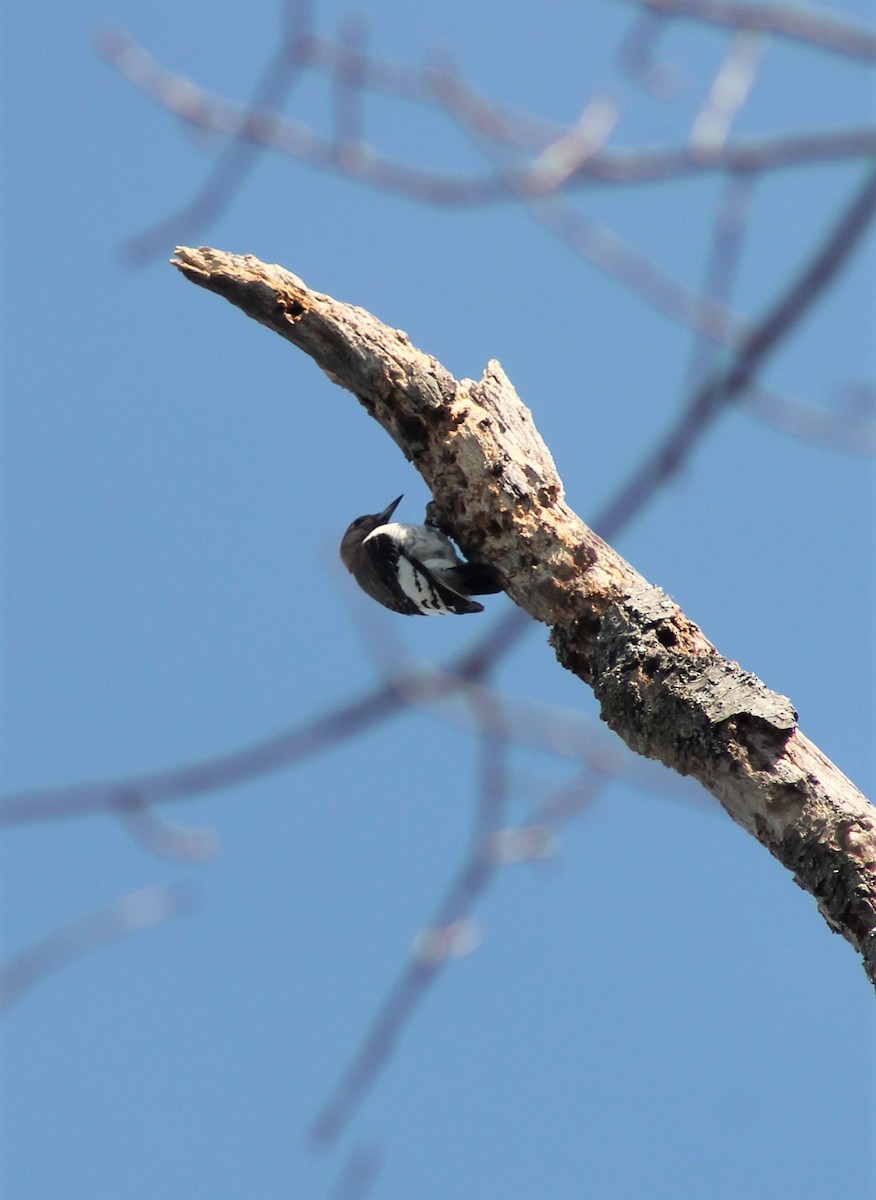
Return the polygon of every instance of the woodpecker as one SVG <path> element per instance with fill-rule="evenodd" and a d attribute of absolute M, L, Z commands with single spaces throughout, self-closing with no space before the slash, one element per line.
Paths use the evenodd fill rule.
<path fill-rule="evenodd" d="M 403 496 L 399 496 L 380 513 L 362 516 L 353 521 L 344 534 L 340 548 L 341 559 L 366 593 L 385 607 L 406 615 L 470 614 L 483 611 L 483 605 L 469 598 L 474 594 L 491 594 L 503 591 L 500 574 L 489 564 L 462 561 L 449 539 L 429 519 L 422 525 L 389 522 Z"/>

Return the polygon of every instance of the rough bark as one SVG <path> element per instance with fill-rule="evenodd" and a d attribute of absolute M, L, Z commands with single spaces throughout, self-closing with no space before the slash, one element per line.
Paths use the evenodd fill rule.
<path fill-rule="evenodd" d="M 178 248 L 174 263 L 188 279 L 220 295 L 309 354 L 334 382 L 349 390 L 393 438 L 430 487 L 439 517 L 468 556 L 486 559 L 504 572 L 509 596 L 533 618 L 547 625 L 559 661 L 592 687 L 606 721 L 634 751 L 698 779 L 719 800 L 731 817 L 761 842 L 815 898 L 826 921 L 862 954 L 869 979 L 876 985 L 876 813 L 862 794 L 799 730 L 793 705 L 734 662 L 725 659 L 669 597 L 647 581 L 566 506 L 561 479 L 530 415 L 497 361 L 488 363 L 481 381 L 457 380 L 435 359 L 413 346 L 405 332 L 388 327 L 366 311 L 315 292 L 284 268 L 206 248 Z"/>

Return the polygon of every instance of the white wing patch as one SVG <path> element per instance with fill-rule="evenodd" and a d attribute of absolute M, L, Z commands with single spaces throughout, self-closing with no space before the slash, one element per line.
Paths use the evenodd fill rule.
<path fill-rule="evenodd" d="M 399 584 L 404 593 L 414 601 L 424 615 L 445 615 L 454 611 L 446 605 L 434 587 L 430 578 L 425 574 L 405 555 L 400 554 L 397 568 Z"/>
<path fill-rule="evenodd" d="M 362 546 L 369 559 L 369 571 L 356 575 L 362 588 L 387 607 L 406 614 L 437 615 L 474 613 L 484 611 L 482 606 L 444 580 L 443 574 L 456 568 L 460 562 L 450 542 L 442 535 L 423 528 L 394 523 L 377 527 L 364 539 Z M 421 554 L 429 560 L 425 563 Z"/>

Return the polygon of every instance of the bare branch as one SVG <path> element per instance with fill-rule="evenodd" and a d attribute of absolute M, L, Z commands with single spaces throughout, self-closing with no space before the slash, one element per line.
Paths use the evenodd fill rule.
<path fill-rule="evenodd" d="M 709 93 L 694 122 L 688 144 L 695 158 L 704 160 L 721 152 L 726 145 L 733 122 L 750 94 L 765 47 L 765 39 L 758 34 L 742 32 L 733 41 L 724 62 L 714 77 Z"/>
<path fill-rule="evenodd" d="M 670 100 L 680 93 L 682 86 L 680 72 L 673 66 L 655 60 L 655 53 L 657 46 L 668 26 L 667 20 L 643 7 L 632 23 L 618 50 L 618 61 L 622 69 L 647 92 L 660 100 Z"/>
<path fill-rule="evenodd" d="M 742 408 L 753 417 L 790 435 L 821 445 L 864 456 L 876 456 L 876 419 L 864 413 L 837 411 L 808 403 L 800 399 L 783 396 L 761 387 L 754 387 L 743 401 Z"/>
<path fill-rule="evenodd" d="M 136 790 L 120 786 L 115 793 L 112 808 L 130 835 L 141 845 L 160 857 L 192 863 L 205 861 L 214 858 L 218 852 L 219 838 L 216 830 L 208 828 L 186 827 L 170 823 L 161 818 L 150 804 Z"/>
<path fill-rule="evenodd" d="M 332 74 L 333 90 L 335 142 L 340 157 L 364 142 L 363 94 L 366 80 L 365 64 L 369 61 L 363 51 L 366 29 L 363 21 L 357 18 L 349 18 L 343 23 L 339 40 L 340 48 L 336 71 Z"/>
<path fill-rule="evenodd" d="M 236 750 L 170 769 L 116 780 L 89 782 L 8 795 L 0 803 L 0 827 L 76 817 L 99 811 L 120 812 L 131 806 L 131 796 L 139 803 L 159 804 L 183 800 L 233 786 L 239 782 L 280 769 L 318 753 L 339 740 L 356 736 L 403 708 L 403 701 L 391 684 L 383 684 L 338 707 L 328 714 L 308 721 L 301 726 Z"/>
<path fill-rule="evenodd" d="M 501 868 L 547 857 L 553 831 L 595 801 L 611 783 L 611 777 L 596 771 L 586 773 L 569 785 L 555 790 L 527 826 L 508 829 L 498 827 L 502 812 L 494 807 L 491 819 L 485 820 L 484 793 L 490 793 L 501 803 L 490 749 L 482 760 L 480 817 L 476 825 L 468 852 L 429 925 L 415 939 L 413 956 L 389 991 L 342 1076 L 311 1125 L 310 1137 L 317 1145 L 329 1145 L 341 1135 L 364 1098 L 386 1066 L 400 1038 L 425 995 L 450 961 L 478 947 L 478 933 L 470 914 Z"/>
<path fill-rule="evenodd" d="M 156 886 L 135 891 L 119 898 L 102 908 L 69 924 L 7 959 L 0 969 L 0 1010 L 7 1008 L 43 979 L 67 966 L 92 951 L 135 932 L 152 927 L 189 911 L 193 905 L 189 890 L 171 886 Z"/>
<path fill-rule="evenodd" d="M 750 202 L 753 189 L 753 177 L 732 175 L 727 177 L 720 195 L 702 287 L 702 294 L 724 305 L 729 305 L 747 231 Z M 716 358 L 716 345 L 697 331 L 693 340 L 687 371 L 685 392 L 690 393 L 700 384 Z"/>
<path fill-rule="evenodd" d="M 590 160 L 599 148 L 588 128 L 584 135 L 571 132 L 551 145 L 564 147 L 557 157 L 559 165 L 545 170 L 541 163 L 551 161 L 551 146 L 528 168 L 526 180 L 503 160 L 503 150 L 495 145 L 497 139 L 491 133 L 491 109 L 458 77 L 445 70 L 440 81 L 440 95 L 449 112 L 473 136 L 510 191 L 535 219 L 579 256 L 625 286 L 650 305 L 712 341 L 725 346 L 741 336 L 745 328 L 744 320 L 716 300 L 695 291 L 668 273 L 651 258 L 572 205 L 561 191 L 561 184 Z M 580 127 L 591 109 L 587 107 L 576 125 Z M 562 172 L 564 160 L 573 162 L 570 171 Z M 605 106 L 594 104 L 597 112 Z"/>
<path fill-rule="evenodd" d="M 284 6 L 284 29 L 276 52 L 268 62 L 254 90 L 251 101 L 233 130 L 233 136 L 212 167 L 194 198 L 180 210 L 125 243 L 121 250 L 134 264 L 141 264 L 164 252 L 164 247 L 181 236 L 181 230 L 196 231 L 213 223 L 228 207 L 263 150 L 257 135 L 262 123 L 259 113 L 273 108 L 280 109 L 301 77 L 303 47 L 306 43 L 311 23 L 310 0 L 298 0 Z M 190 122 L 203 125 L 211 106 L 206 94 L 190 82 L 168 72 L 156 71 L 151 59 L 122 33 L 110 33 L 101 38 L 100 48 L 107 57 L 116 60 L 132 79 L 147 87 L 157 87 L 167 107 L 175 109 Z"/>
<path fill-rule="evenodd" d="M 217 293 L 309 354 L 333 381 L 353 392 L 421 473 L 446 524 L 468 557 L 484 557 L 504 572 L 511 597 L 535 619 L 551 626 L 551 640 L 561 663 L 593 687 L 606 721 L 635 751 L 700 780 L 736 820 L 766 846 L 815 897 L 828 923 L 862 952 L 876 921 L 876 826 L 866 798 L 799 732 L 792 704 L 720 654 L 668 596 L 652 586 L 568 508 L 553 460 L 498 362 L 489 364 L 481 381 L 455 380 L 439 362 L 413 346 L 404 332 L 387 327 L 369 313 L 315 292 L 284 268 L 210 249 L 179 248 L 174 263 L 189 280 Z M 824 247 L 743 345 L 730 369 L 702 394 L 700 405 L 706 412 L 738 394 L 851 253 L 876 208 L 875 173 L 856 196 Z M 866 964 L 876 983 L 876 958 Z"/>
<path fill-rule="evenodd" d="M 451 960 L 475 948 L 479 940 L 470 915 L 475 905 L 490 884 L 497 870 L 508 862 L 496 852 L 506 800 L 507 781 L 502 742 L 491 731 L 498 716 L 491 703 L 475 709 L 485 717 L 476 818 L 469 849 L 426 929 L 414 940 L 413 955 L 383 1001 L 355 1053 L 329 1097 L 312 1122 L 309 1136 L 316 1145 L 327 1145 L 338 1139 L 366 1094 L 386 1066 L 406 1026 L 438 976 Z"/>
<path fill-rule="evenodd" d="M 779 35 L 864 62 L 876 62 L 876 36 L 869 29 L 844 20 L 829 11 L 806 5 L 763 2 L 753 3 L 742 0 L 624 0 L 654 14 L 718 24 L 736 30 L 745 30 Z"/>
<path fill-rule="evenodd" d="M 315 1145 L 328 1145 L 335 1141 L 344 1129 L 366 1093 L 387 1064 L 396 1046 L 401 1033 L 452 955 L 434 953 L 435 939 L 427 943 L 418 938 L 414 952 L 380 1006 L 359 1047 L 330 1096 L 312 1122 L 309 1135 Z M 429 926 L 434 931 L 453 925 L 469 912 L 488 884 L 495 868 L 478 843 L 465 858 Z M 451 951 L 452 938 L 444 944 Z M 434 952 L 423 952 L 426 945 Z"/>
<path fill-rule="evenodd" d="M 490 690 L 477 680 L 500 658 L 515 630 L 528 627 L 520 610 L 510 613 L 512 620 L 501 621 L 469 650 L 443 667 L 408 662 L 354 700 L 270 738 L 195 762 L 135 776 L 9 794 L 0 799 L 0 827 L 10 827 L 106 812 L 121 816 L 130 832 L 156 853 L 200 862 L 217 851 L 214 830 L 186 829 L 158 822 L 153 806 L 188 800 L 294 766 L 411 708 L 467 730 L 473 727 L 472 709 L 476 710 L 478 726 L 510 742 L 624 781 L 644 792 L 687 802 L 699 791 L 694 783 L 670 774 L 656 764 L 631 755 L 604 727 L 576 713 Z M 486 712 L 497 712 L 495 724 L 487 723 Z"/>
<path fill-rule="evenodd" d="M 525 162 L 506 174 L 465 175 L 418 168 L 384 156 L 366 142 L 349 143 L 340 155 L 336 136 L 326 136 L 272 108 L 236 105 L 161 66 L 124 32 L 116 31 L 101 38 L 99 51 L 122 75 L 162 107 L 194 127 L 282 153 L 313 168 L 340 174 L 380 190 L 439 207 L 475 207 L 502 203 L 519 194 L 537 197 L 545 192 L 541 173 Z M 567 179 L 569 189 L 607 185 L 622 186 L 670 181 L 714 171 L 759 172 L 864 158 L 876 152 L 876 129 L 866 126 L 748 139 L 726 144 L 720 152 L 699 158 L 689 147 L 605 148 L 585 159 Z M 443 108 L 440 92 L 445 71 L 407 68 L 368 58 L 357 76 L 363 87 L 391 78 L 400 98 Z M 483 100 L 484 113 L 490 112 L 490 135 L 538 155 L 569 132 L 564 126 L 506 110 Z M 203 230 L 229 203 L 241 177 L 232 159 L 232 168 L 219 161 L 192 202 L 160 226 L 163 236 L 182 221 Z M 325 70 L 332 78 L 349 69 L 351 50 L 309 35 L 292 67 L 284 57 L 279 62 L 291 75 L 290 88 L 303 66 Z"/>
<path fill-rule="evenodd" d="M 738 399 L 751 386 L 765 360 L 806 314 L 835 278 L 862 240 L 876 213 L 876 171 L 872 171 L 801 272 L 766 314 L 742 339 L 737 352 L 728 367 L 718 372 L 698 389 L 662 444 L 635 469 L 626 488 L 621 491 L 596 523 L 609 537 L 618 525 L 627 521 L 632 513 L 639 512 L 660 480 L 674 475 L 689 454 L 690 449 L 728 404 Z"/>
<path fill-rule="evenodd" d="M 353 1147 L 347 1157 L 341 1174 L 326 1200 L 363 1200 L 377 1178 L 382 1165 L 382 1156 L 375 1146 L 368 1144 L 361 1144 Z"/>

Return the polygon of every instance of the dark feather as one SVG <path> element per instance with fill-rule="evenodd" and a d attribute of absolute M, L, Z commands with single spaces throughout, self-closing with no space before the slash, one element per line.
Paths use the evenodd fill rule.
<path fill-rule="evenodd" d="M 468 561 L 459 563 L 452 571 L 448 572 L 449 582 L 455 585 L 466 594 L 475 595 L 494 594 L 504 591 L 504 581 L 500 572 L 489 563 Z"/>
<path fill-rule="evenodd" d="M 404 551 L 396 540 L 389 536 L 378 532 L 369 536 L 363 543 L 362 550 L 367 555 L 368 571 L 366 577 L 359 577 L 359 582 L 368 593 L 386 603 L 384 588 L 392 595 L 393 603 L 387 606 L 398 612 L 408 615 L 423 615 L 423 608 L 438 613 L 446 611 L 459 615 L 483 611 L 483 606 L 445 583 L 418 559 Z M 415 591 L 420 600 L 419 605 L 407 595 L 402 585 L 402 581 Z M 380 589 L 376 594 L 374 586 Z"/>

